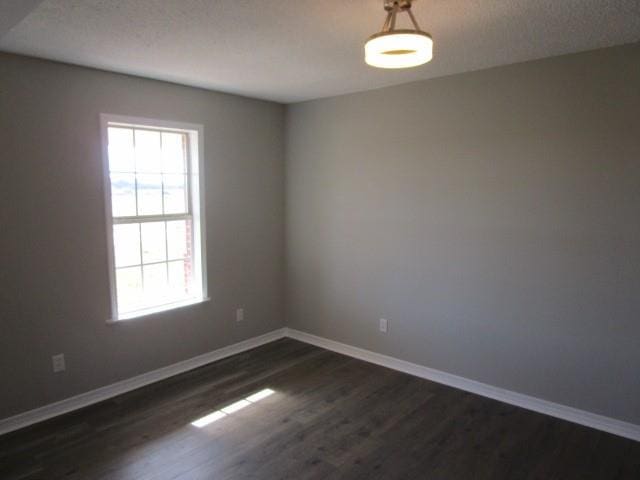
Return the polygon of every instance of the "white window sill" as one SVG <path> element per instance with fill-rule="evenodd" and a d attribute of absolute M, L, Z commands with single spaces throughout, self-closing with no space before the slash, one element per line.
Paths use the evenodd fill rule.
<path fill-rule="evenodd" d="M 117 319 L 109 319 L 105 322 L 108 324 L 116 324 L 149 317 L 155 314 L 167 312 L 211 301 L 209 296 L 204 298 L 191 299 L 183 301 L 145 309 L 120 315 Z"/>

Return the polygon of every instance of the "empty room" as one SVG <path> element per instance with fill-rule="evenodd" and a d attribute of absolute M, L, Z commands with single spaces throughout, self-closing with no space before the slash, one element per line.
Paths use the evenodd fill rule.
<path fill-rule="evenodd" d="M 640 1 L 620 0 L 2 0 L 0 14 L 0 480 L 232 480 L 237 479 L 640 480 Z"/>

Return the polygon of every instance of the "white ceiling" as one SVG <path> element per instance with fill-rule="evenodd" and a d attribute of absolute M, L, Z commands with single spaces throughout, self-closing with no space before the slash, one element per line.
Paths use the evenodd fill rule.
<path fill-rule="evenodd" d="M 401 71 L 378 70 L 365 65 L 363 59 L 363 41 L 381 27 L 384 17 L 381 0 L 52 0 L 37 1 L 1 0 L 0 18 L 12 19 L 0 24 L 0 50 L 18 53 L 287 103 L 369 89 L 562 54 L 640 41 L 640 0 L 419 0 L 414 5 L 414 12 L 422 28 L 434 37 L 434 60 L 425 66 Z M 24 11 L 27 3 L 32 11 Z"/>

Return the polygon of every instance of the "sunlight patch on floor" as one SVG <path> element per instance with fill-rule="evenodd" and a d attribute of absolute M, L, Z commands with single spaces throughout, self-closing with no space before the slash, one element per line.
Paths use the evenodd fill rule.
<path fill-rule="evenodd" d="M 274 390 L 267 388 L 253 394 L 241 400 L 237 401 L 218 410 L 208 414 L 190 423 L 197 428 L 202 428 L 216 421 L 253 404 L 275 393 Z"/>

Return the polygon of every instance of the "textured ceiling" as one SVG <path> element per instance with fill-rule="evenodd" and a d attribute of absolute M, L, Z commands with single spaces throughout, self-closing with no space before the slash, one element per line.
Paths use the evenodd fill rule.
<path fill-rule="evenodd" d="M 0 0 L 0 38 L 13 27 L 17 24 L 29 13 L 34 10 L 36 6 L 42 2 L 42 0 Z"/>
<path fill-rule="evenodd" d="M 640 41 L 640 0 L 419 0 L 413 6 L 419 24 L 434 37 L 434 61 L 418 68 L 401 71 L 378 70 L 364 65 L 362 42 L 383 23 L 382 0 L 46 0 L 31 3 L 34 10 L 6 32 L 0 29 L 0 50 L 45 58 L 283 102 L 291 102 L 364 90 L 528 60 L 626 43 Z M 0 6 L 0 19 L 8 16 L 5 5 L 17 3 L 5 0 Z"/>

